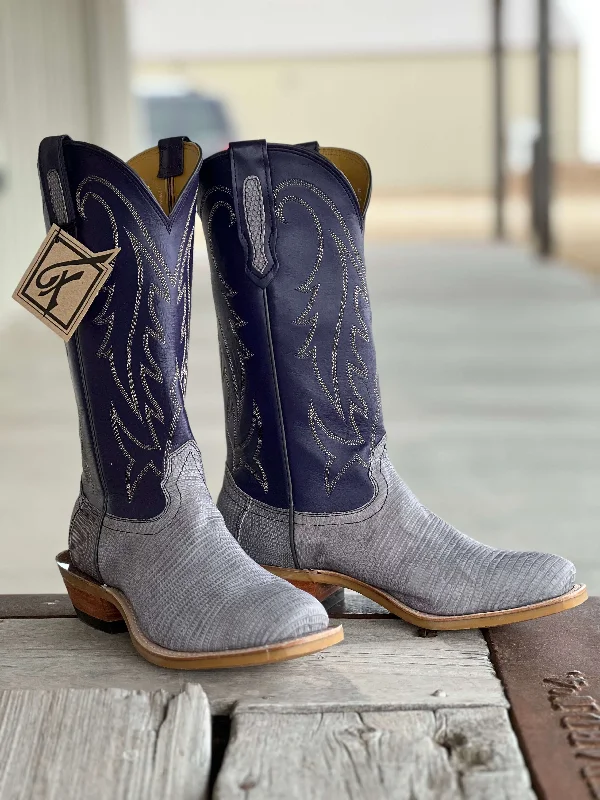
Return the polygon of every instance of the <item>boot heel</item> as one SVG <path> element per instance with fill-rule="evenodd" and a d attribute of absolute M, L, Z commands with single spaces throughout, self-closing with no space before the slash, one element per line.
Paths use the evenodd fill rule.
<path fill-rule="evenodd" d="M 332 584 L 309 582 L 292 580 L 288 579 L 291 584 L 313 596 L 323 604 L 325 608 L 329 608 L 334 605 L 342 601 L 344 596 L 344 591 L 342 587 Z"/>
<path fill-rule="evenodd" d="M 66 588 L 78 618 L 90 626 L 111 634 L 126 632 L 127 627 L 119 610 L 110 602 L 100 597 L 96 596 L 70 584 L 65 580 Z"/>
<path fill-rule="evenodd" d="M 314 571 L 298 569 L 273 567 L 274 566 L 265 566 L 264 568 L 295 586 L 311 595 L 321 602 L 324 607 L 328 609 L 344 600 L 344 587 L 338 584 L 334 584 L 313 580 L 313 575 L 319 575 L 320 571 L 316 570 Z M 332 576 L 336 573 L 330 573 Z"/>

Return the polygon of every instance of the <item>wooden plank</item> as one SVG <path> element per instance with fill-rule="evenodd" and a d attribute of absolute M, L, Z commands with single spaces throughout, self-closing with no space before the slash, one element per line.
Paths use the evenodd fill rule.
<path fill-rule="evenodd" d="M 372 800 L 450 800 L 454 798 L 465 800 L 534 800 L 529 778 L 505 709 L 480 708 L 382 712 L 308 713 L 238 712 L 234 715 L 231 739 L 213 796 L 216 800 L 319 800 L 368 798 Z"/>
<path fill-rule="evenodd" d="M 35 618 L 54 618 L 75 617 L 75 612 L 67 594 L 0 594 L 0 619 Z"/>
<path fill-rule="evenodd" d="M 174 695 L 162 691 L 148 692 L 118 689 L 7 690 L 0 693 L 0 796 L 4 800 L 120 800 L 200 800 L 208 796 L 211 749 L 211 723 L 207 699 L 199 685 L 190 685 Z"/>
<path fill-rule="evenodd" d="M 0 688 L 118 687 L 151 690 L 158 688 L 177 691 L 190 679 L 200 681 L 209 699 L 213 714 L 228 713 L 237 702 L 260 705 L 281 704 L 305 704 L 333 710 L 341 707 L 368 708 L 428 707 L 464 705 L 506 705 L 506 699 L 489 659 L 487 646 L 479 631 L 445 632 L 432 639 L 419 638 L 416 629 L 395 618 L 374 620 L 350 619 L 344 622 L 345 641 L 323 652 L 297 660 L 260 668 L 205 671 L 194 673 L 160 669 L 146 662 L 136 654 L 126 634 L 110 636 L 86 626 L 76 619 L 24 620 L 0 620 Z"/>
<path fill-rule="evenodd" d="M 513 722 L 532 775 L 533 784 L 539 795 L 546 800 L 586 800 L 600 797 L 600 598 L 594 596 L 581 606 L 557 615 L 512 626 L 490 629 L 487 633 L 491 653 L 511 704 Z"/>

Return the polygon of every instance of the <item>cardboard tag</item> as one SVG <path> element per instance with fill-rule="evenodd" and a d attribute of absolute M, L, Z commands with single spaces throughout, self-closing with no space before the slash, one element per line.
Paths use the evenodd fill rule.
<path fill-rule="evenodd" d="M 71 338 L 89 307 L 111 273 L 113 263 L 121 248 L 117 248 L 94 254 L 76 239 L 55 224 L 50 229 L 45 239 L 14 293 L 13 298 L 67 342 Z"/>

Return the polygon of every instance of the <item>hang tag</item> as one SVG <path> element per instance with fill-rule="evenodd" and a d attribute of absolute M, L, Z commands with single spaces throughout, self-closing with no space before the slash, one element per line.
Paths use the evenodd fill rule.
<path fill-rule="evenodd" d="M 45 239 L 14 293 L 13 298 L 66 341 L 70 339 L 96 296 L 110 275 L 114 261 L 121 248 L 96 253 L 92 252 L 76 239 L 55 224 L 50 229 Z"/>

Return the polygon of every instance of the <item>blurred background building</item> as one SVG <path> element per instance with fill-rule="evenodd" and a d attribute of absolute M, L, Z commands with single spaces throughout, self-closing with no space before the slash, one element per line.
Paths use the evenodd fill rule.
<path fill-rule="evenodd" d="M 312 140 L 349 147 L 365 154 L 373 167 L 375 190 L 368 231 L 373 238 L 488 237 L 493 222 L 494 124 L 492 37 L 492 0 L 326 0 L 256 0 L 252 5 L 236 0 L 227 4 L 172 0 L 148 0 L 4 0 L 0 5 L 0 228 L 3 241 L 0 308 L 6 308 L 9 291 L 41 234 L 39 218 L 22 214 L 22 207 L 37 207 L 37 180 L 31 155 L 43 134 L 60 129 L 106 147 L 124 157 L 166 135 L 183 130 L 202 143 L 206 155 L 225 146 L 231 138 L 264 138 L 284 142 Z M 551 0 L 551 123 L 557 253 L 592 270 L 598 266 L 596 224 L 600 170 L 600 124 L 594 92 L 600 75 L 600 58 L 594 37 L 600 13 L 593 0 Z M 504 134 L 507 176 L 506 231 L 514 240 L 527 241 L 530 233 L 529 184 L 533 142 L 538 134 L 537 54 L 537 0 L 502 0 L 504 63 Z"/>
<path fill-rule="evenodd" d="M 221 102 L 237 138 L 262 138 L 284 142 L 314 140 L 346 146 L 365 154 L 370 161 L 377 190 L 392 192 L 488 192 L 492 183 L 493 161 L 490 157 L 493 123 L 491 44 L 492 25 L 489 0 L 372 0 L 289 0 L 282 2 L 229 3 L 211 11 L 211 35 L 199 34 L 206 25 L 203 3 L 178 1 L 179 9 L 167 23 L 177 27 L 180 16 L 187 18 L 184 35 L 160 35 L 165 30 L 161 0 L 133 0 L 134 85 L 158 93 L 169 85 Z M 536 119 L 536 0 L 505 0 L 505 21 L 507 129 L 512 159 L 519 168 L 528 167 L 526 154 Z M 579 49 L 577 35 L 559 5 L 554 17 L 554 153 L 559 162 L 575 162 L 579 156 Z M 242 20 L 232 29 L 231 19 Z"/>
<path fill-rule="evenodd" d="M 600 4 L 593 0 L 228 0 L 0 0 L 0 469 L 0 542 L 11 555 L 0 568 L 0 591 L 50 591 L 61 586 L 51 558 L 64 544 L 79 470 L 75 410 L 61 344 L 13 303 L 9 296 L 44 236 L 36 168 L 37 145 L 44 135 L 63 133 L 99 144 L 125 159 L 164 136 L 184 133 L 201 144 L 206 155 L 226 147 L 230 139 L 265 138 L 286 143 L 311 140 L 358 150 L 372 163 L 374 192 L 367 223 L 368 260 L 390 448 L 403 474 L 428 504 L 482 540 L 504 546 L 548 548 L 579 560 L 586 580 L 600 593 L 600 559 L 593 529 L 600 510 L 600 304 L 594 272 L 600 272 Z M 219 490 L 224 449 L 218 365 L 205 256 L 199 234 L 189 405 L 195 431 L 204 453 L 210 489 Z M 534 144 L 541 136 L 540 74 L 548 79 L 552 250 L 558 260 L 537 260 L 532 224 L 532 175 Z M 549 69 L 540 71 L 540 9 L 549 11 Z M 505 244 L 495 244 L 499 168 L 503 178 Z M 501 59 L 494 59 L 494 10 L 501 10 Z"/>

